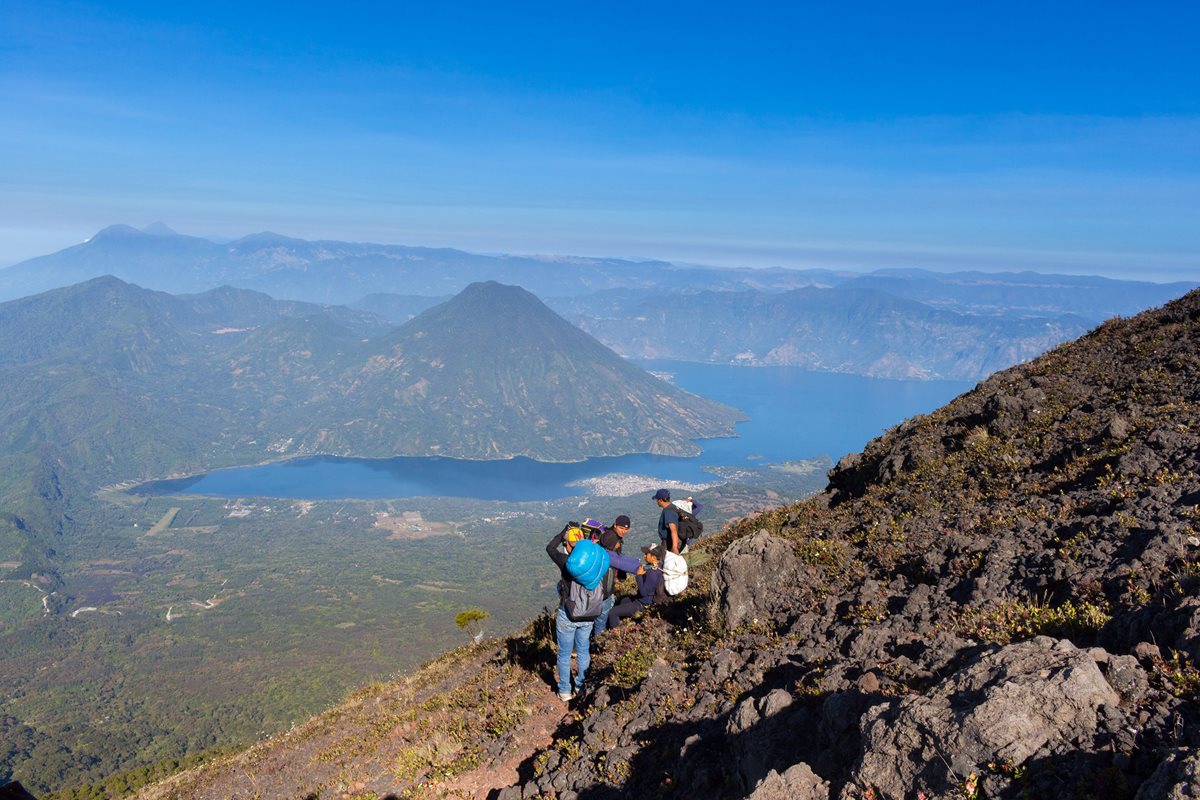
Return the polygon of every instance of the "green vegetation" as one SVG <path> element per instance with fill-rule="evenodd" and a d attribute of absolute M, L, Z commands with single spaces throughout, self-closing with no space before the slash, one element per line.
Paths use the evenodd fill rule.
<path fill-rule="evenodd" d="M 490 617 L 490 613 L 480 608 L 471 608 L 458 613 L 455 618 L 455 623 L 457 627 L 466 632 L 474 639 L 478 639 L 482 633 L 481 623 L 485 620 Z"/>
<path fill-rule="evenodd" d="M 76 525 L 94 535 L 74 536 L 51 585 L 23 579 L 0 581 L 0 742 L 0 775 L 12 775 L 40 794 L 58 791 L 104 794 L 110 776 L 131 786 L 148 770 L 224 748 L 247 745 L 334 704 L 361 683 L 396 675 L 462 640 L 455 619 L 466 610 L 482 612 L 498 632 L 517 628 L 554 599 L 555 571 L 544 555 L 544 543 L 565 519 L 582 514 L 606 520 L 630 512 L 643 539 L 649 537 L 656 508 L 633 499 L 514 504 L 445 498 L 386 501 L 226 500 L 106 494 L 71 511 Z M 763 489 L 728 484 L 706 496 L 715 530 L 738 509 L 761 506 Z M 426 527 L 445 528 L 450 534 L 408 540 L 385 520 L 418 512 Z M 809 485 L 794 478 L 769 489 L 799 494 Z M 502 713 L 485 722 L 497 730 L 509 724 Z M 148 535 L 176 507 L 168 527 Z M 52 590 L 48 615 L 40 599 Z"/>
<path fill-rule="evenodd" d="M 955 617 L 955 626 L 960 633 L 984 641 L 1002 644 L 1043 635 L 1074 638 L 1096 633 L 1112 617 L 1107 604 L 1068 600 L 1057 606 L 1035 600 L 1011 599 L 991 608 L 963 607 Z"/>
<path fill-rule="evenodd" d="M 441 499 L 400 503 L 251 501 L 132 497 L 119 491 L 141 480 L 317 452 L 383 456 L 406 452 L 495 457 L 523 453 L 552 458 L 639 451 L 686 452 L 695 437 L 729 432 L 737 412 L 677 390 L 619 358 L 518 288 L 482 284 L 396 331 L 363 312 L 279 302 L 252 292 L 224 289 L 178 298 L 102 278 L 0 306 L 0 636 L 0 779 L 18 778 L 40 794 L 98 782 L 119 773 L 136 782 L 139 771 L 263 737 L 330 705 L 365 680 L 394 674 L 451 645 L 457 632 L 448 622 L 465 607 L 477 609 L 503 631 L 517 626 L 553 597 L 552 571 L 530 571 L 551 531 L 579 512 L 604 518 L 641 509 L 601 502 L 580 510 L 577 501 L 518 505 Z M 448 534 L 411 541 L 402 528 L 376 527 L 381 515 L 415 512 Z M 712 523 L 763 503 L 765 490 L 731 485 Z M 779 474 L 768 482 L 802 494 L 813 479 Z"/>

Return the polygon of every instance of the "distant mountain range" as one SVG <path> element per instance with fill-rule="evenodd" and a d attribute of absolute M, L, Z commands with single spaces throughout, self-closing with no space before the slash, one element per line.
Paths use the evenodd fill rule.
<path fill-rule="evenodd" d="M 226 285 L 255 290 L 277 297 L 324 303 L 352 304 L 376 293 L 445 298 L 476 282 L 490 280 L 521 286 L 545 299 L 589 297 L 598 307 L 615 301 L 624 304 L 663 293 L 754 291 L 776 293 L 808 287 L 828 288 L 847 285 L 871 289 L 958 313 L 1049 317 L 1072 313 L 1096 323 L 1113 316 L 1126 316 L 1168 301 L 1199 285 L 1193 282 L 1166 284 L 1032 273 L 938 273 L 919 270 L 886 270 L 865 274 L 826 270 L 716 268 L 665 262 L 567 256 L 479 255 L 453 249 L 329 241 L 309 241 L 263 232 L 223 244 L 177 233 L 160 222 L 141 230 L 125 225 L 109 226 L 80 244 L 0 270 L 0 301 L 71 285 L 106 274 L 148 288 L 175 293 L 195 293 Z"/>
<path fill-rule="evenodd" d="M 24 296 L 110 274 L 143 287 L 176 293 L 204 292 L 225 284 L 301 301 L 344 304 L 402 324 L 475 282 L 492 280 L 522 286 L 621 355 L 752 365 L 787 365 L 881 377 L 976 379 L 1033 357 L 1111 317 L 1128 316 L 1163 303 L 1200 284 L 1166 284 L 1032 273 L 937 273 L 920 270 L 888 270 L 862 274 L 824 270 L 728 269 L 614 259 L 477 255 L 457 250 L 327 241 L 312 242 L 262 232 L 225 244 L 179 234 L 159 222 L 143 230 L 116 224 L 81 244 L 0 271 L 0 300 Z"/>
<path fill-rule="evenodd" d="M 620 354 L 636 358 L 661 358 L 761 366 L 794 366 L 819 371 L 851 373 L 883 378 L 954 379 L 978 380 L 998 370 L 1029 359 L 1094 327 L 1090 320 L 1071 314 L 1040 316 L 970 314 L 933 306 L 851 282 L 832 288 L 811 287 L 782 293 L 754 291 L 679 294 L 637 299 L 607 311 L 610 316 L 589 316 L 583 302 L 563 302 L 559 310 Z"/>

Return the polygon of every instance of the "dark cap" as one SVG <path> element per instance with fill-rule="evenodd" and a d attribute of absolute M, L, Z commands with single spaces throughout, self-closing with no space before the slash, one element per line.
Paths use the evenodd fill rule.
<path fill-rule="evenodd" d="M 669 490 L 661 488 L 657 490 L 652 499 L 656 501 L 662 500 L 665 501 L 670 501 L 671 498 Z"/>
<path fill-rule="evenodd" d="M 614 527 L 620 526 L 629 528 L 631 524 L 630 518 L 626 515 L 623 514 L 616 517 L 613 524 Z"/>
<path fill-rule="evenodd" d="M 648 545 L 643 547 L 642 550 L 643 554 L 653 554 L 660 562 L 663 558 L 663 548 L 661 544 L 656 545 Z"/>

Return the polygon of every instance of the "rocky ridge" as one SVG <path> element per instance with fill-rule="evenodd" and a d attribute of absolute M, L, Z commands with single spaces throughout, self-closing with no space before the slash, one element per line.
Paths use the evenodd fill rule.
<path fill-rule="evenodd" d="M 255 750 L 182 775 L 145 793 L 145 797 L 466 797 L 526 798 L 731 797 L 860 800 L 1023 798 L 1166 800 L 1200 794 L 1200 295 L 1195 291 L 1159 310 L 1113 322 L 1026 365 L 998 373 L 932 415 L 913 418 L 836 465 L 823 494 L 736 525 L 701 545 L 709 563 L 696 567 L 691 588 L 673 603 L 608 637 L 594 662 L 593 688 L 571 709 L 552 706 L 550 629 L 541 618 L 520 635 L 458 651 L 404 681 L 370 688 L 345 706 Z"/>

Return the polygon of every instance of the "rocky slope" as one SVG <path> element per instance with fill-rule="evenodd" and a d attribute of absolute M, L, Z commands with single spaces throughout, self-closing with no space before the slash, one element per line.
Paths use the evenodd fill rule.
<path fill-rule="evenodd" d="M 824 494 L 736 525 L 701 545 L 708 557 L 684 596 L 604 640 L 588 693 L 572 708 L 556 706 L 550 687 L 551 642 L 547 620 L 537 620 L 522 635 L 451 654 L 410 678 L 366 690 L 346 705 L 250 752 L 194 770 L 144 793 L 144 797 L 380 797 L 494 796 L 502 798 L 739 797 L 823 800 L 941 798 L 1179 798 L 1200 796 L 1200 424 L 1200 293 L 1194 292 L 1160 310 L 1109 323 L 1025 366 L 999 373 L 934 414 L 910 420 L 836 466 Z"/>

